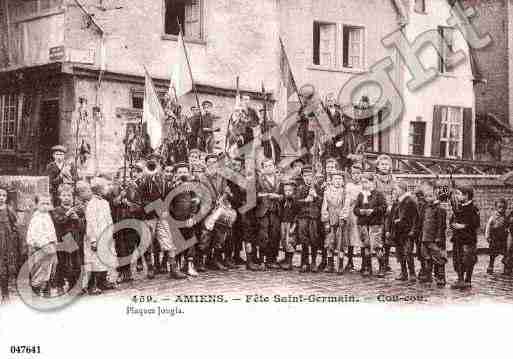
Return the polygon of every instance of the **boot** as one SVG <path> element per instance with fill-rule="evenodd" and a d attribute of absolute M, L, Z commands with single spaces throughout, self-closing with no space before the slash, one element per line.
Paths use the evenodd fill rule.
<path fill-rule="evenodd" d="M 365 249 L 363 248 L 361 248 L 361 267 L 359 271 L 361 275 L 362 274 L 366 268 L 366 259 Z"/>
<path fill-rule="evenodd" d="M 187 259 L 187 275 L 194 277 L 196 277 L 199 275 L 194 266 L 194 262 L 193 262 L 192 258 L 188 258 L 190 259 Z"/>
<path fill-rule="evenodd" d="M 155 274 L 153 264 L 149 263 L 147 263 L 147 278 L 150 279 L 150 280 L 155 278 Z"/>
<path fill-rule="evenodd" d="M 177 258 L 170 258 L 169 261 L 170 262 L 170 266 L 169 277 L 172 279 L 182 280 L 187 278 L 187 275 L 180 271 L 179 265 L 176 259 Z"/>
<path fill-rule="evenodd" d="M 491 274 L 490 275 L 494 273 L 494 267 L 495 257 L 491 256 L 490 257 L 489 265 L 487 269 L 487 274 Z"/>
<path fill-rule="evenodd" d="M 413 283 L 416 282 L 416 273 L 415 269 L 414 260 L 412 256 L 410 256 L 407 260 L 407 265 L 409 273 L 409 281 Z"/>
<path fill-rule="evenodd" d="M 354 253 L 354 248 L 353 246 L 349 246 L 348 249 L 348 262 L 345 268 L 345 272 L 353 272 L 355 269 L 353 261 Z"/>
<path fill-rule="evenodd" d="M 301 263 L 302 263 L 300 271 L 302 273 L 306 273 L 310 272 L 310 267 L 308 259 L 308 249 L 304 248 L 303 247 L 302 254 L 302 258 Z"/>
<path fill-rule="evenodd" d="M 424 269 L 422 273 L 422 276 L 419 276 L 419 282 L 422 283 L 432 283 L 432 278 L 433 264 L 432 260 L 428 259 L 427 258 L 424 262 Z"/>
<path fill-rule="evenodd" d="M 155 274 L 162 274 L 163 272 L 161 267 L 160 256 L 160 251 L 159 253 L 155 253 L 153 254 L 154 260 L 154 270 Z"/>
<path fill-rule="evenodd" d="M 226 271 L 229 269 L 223 264 L 221 252 L 217 251 L 215 251 L 214 256 L 212 262 L 212 268 L 215 270 Z"/>
<path fill-rule="evenodd" d="M 338 275 L 342 275 L 346 273 L 347 271 L 347 265 L 345 269 L 344 268 L 344 257 L 340 257 L 339 255 L 338 262 L 338 266 L 337 273 Z"/>
<path fill-rule="evenodd" d="M 169 252 L 166 251 L 164 254 L 160 267 L 160 273 L 164 273 L 162 274 L 168 273 L 168 266 L 169 256 Z"/>
<path fill-rule="evenodd" d="M 471 268 L 467 269 L 466 273 L 465 271 L 464 288 L 462 289 L 469 289 L 473 286 L 471 284 L 473 272 L 473 265 Z"/>
<path fill-rule="evenodd" d="M 204 255 L 199 255 L 197 259 L 197 264 L 196 268 L 198 272 L 205 272 L 207 271 L 205 263 L 206 261 L 206 259 Z"/>
<path fill-rule="evenodd" d="M 319 268 L 317 264 L 317 258 L 318 254 L 316 249 L 312 249 L 311 258 L 311 272 L 313 273 L 317 273 L 319 272 Z"/>
<path fill-rule="evenodd" d="M 461 272 L 458 272 L 458 280 L 454 283 L 452 284 L 450 288 L 453 289 L 464 289 L 465 287 L 464 279 L 464 275 L 463 271 L 459 271 Z"/>
<path fill-rule="evenodd" d="M 260 267 L 255 263 L 256 254 L 254 251 L 247 254 L 246 269 L 250 271 L 260 271 Z"/>
<path fill-rule="evenodd" d="M 281 269 L 288 271 L 292 270 L 293 266 L 292 264 L 293 254 L 292 252 L 286 252 L 285 254 L 285 258 L 282 262 L 281 267 Z"/>
<path fill-rule="evenodd" d="M 400 276 L 396 278 L 396 280 L 401 281 L 407 281 L 408 279 L 408 274 L 407 270 L 406 261 L 402 260 L 400 262 L 401 268 L 401 272 Z"/>
<path fill-rule="evenodd" d="M 108 280 L 107 277 L 107 272 L 105 271 L 103 272 L 98 273 L 99 283 L 97 284 L 100 290 L 101 289 L 103 291 L 115 289 L 116 287 L 116 285 Z"/>
<path fill-rule="evenodd" d="M 376 277 L 380 278 L 384 278 L 385 276 L 385 262 L 384 258 L 378 258 L 379 267 L 378 274 L 377 272 Z"/>
<path fill-rule="evenodd" d="M 319 265 L 318 266 L 318 271 L 321 272 L 325 271 L 325 270 L 327 266 L 327 260 L 328 262 L 327 254 L 327 250 L 325 249 L 324 248 L 321 252 L 321 261 Z"/>
<path fill-rule="evenodd" d="M 389 262 L 390 256 L 390 246 L 388 245 L 385 246 L 384 261 L 384 271 L 387 272 L 391 272 L 392 270 L 392 269 Z"/>
<path fill-rule="evenodd" d="M 143 263 L 142 258 L 139 257 L 137 260 L 136 270 L 138 273 L 143 271 Z"/>
<path fill-rule="evenodd" d="M 327 273 L 334 273 L 335 269 L 334 261 L 334 257 L 328 257 L 327 261 L 327 265 L 324 271 Z"/>
<path fill-rule="evenodd" d="M 372 276 L 373 274 L 372 257 L 372 256 L 370 253 L 368 256 L 368 268 L 369 276 Z"/>

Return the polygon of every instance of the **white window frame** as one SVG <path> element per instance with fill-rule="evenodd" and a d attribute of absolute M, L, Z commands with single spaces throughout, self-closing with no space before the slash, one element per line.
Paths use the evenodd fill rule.
<path fill-rule="evenodd" d="M 192 37 L 186 34 L 185 32 L 184 37 L 184 41 L 190 42 L 204 44 L 206 40 L 205 25 L 206 21 L 205 0 L 195 0 L 200 3 L 199 6 L 200 11 L 199 15 L 200 27 L 200 37 Z M 178 41 L 178 35 L 170 34 L 166 33 L 166 0 L 163 0 L 162 5 L 162 34 L 161 38 L 165 40 L 171 40 Z M 186 24 L 181 24 L 183 29 Z"/>
<path fill-rule="evenodd" d="M 17 147 L 17 138 L 19 121 L 21 114 L 21 97 L 19 93 L 7 93 L 5 94 L 0 94 L 0 152 L 12 152 L 16 151 Z M 13 137 L 13 148 L 6 148 L 7 138 L 9 137 Z M 13 131 L 9 134 L 5 134 L 6 128 L 9 123 L 13 123 L 12 125 Z M 10 115 L 13 108 L 15 109 L 14 114 L 14 119 L 9 118 Z"/>
<path fill-rule="evenodd" d="M 442 151 L 442 147 L 441 143 L 444 142 L 446 143 L 445 148 L 445 153 L 440 152 L 440 157 L 442 158 L 453 159 L 462 158 L 463 152 L 463 107 L 446 106 L 442 106 L 441 111 L 441 118 L 440 141 L 440 151 Z M 449 153 L 450 145 L 451 142 L 455 142 L 458 143 L 458 150 L 456 155 Z M 452 126 L 459 126 L 459 132 L 457 137 L 452 137 L 450 131 Z M 455 111 L 459 113 L 458 118 L 454 119 L 455 118 L 449 115 L 450 111 Z M 447 129 L 444 137 L 444 126 L 447 126 Z"/>
<path fill-rule="evenodd" d="M 325 70 L 347 72 L 363 72 L 367 70 L 367 29 L 365 25 L 361 24 L 344 22 L 340 23 L 315 19 L 312 24 L 318 23 L 322 25 L 336 25 L 335 38 L 335 53 L 333 57 L 334 61 L 334 64 L 330 66 L 321 65 L 321 47 L 319 42 L 319 64 L 313 63 L 314 54 L 313 53 L 315 47 L 312 42 L 312 54 L 311 58 L 312 64 L 311 68 L 317 70 Z M 360 61 L 360 66 L 354 67 L 344 66 L 344 28 L 359 28 L 361 32 Z M 348 44 L 348 51 L 350 48 L 350 44 Z M 313 25 L 312 30 L 313 32 Z"/>

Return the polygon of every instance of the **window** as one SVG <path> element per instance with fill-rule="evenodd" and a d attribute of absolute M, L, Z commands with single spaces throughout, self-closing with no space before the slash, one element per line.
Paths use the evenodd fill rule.
<path fill-rule="evenodd" d="M 454 29 L 449 27 L 438 27 L 438 31 L 440 35 L 442 41 L 444 41 L 447 45 L 447 47 L 443 46 L 440 47 L 441 51 L 439 58 L 439 73 L 447 73 L 452 71 L 452 67 L 450 66 L 449 59 L 453 52 L 454 48 Z"/>
<path fill-rule="evenodd" d="M 426 123 L 421 121 L 410 121 L 409 136 L 409 154 L 412 155 L 424 156 L 425 139 L 426 127 Z"/>
<path fill-rule="evenodd" d="M 0 95 L 0 150 L 5 151 L 11 151 L 16 149 L 16 131 L 18 120 L 17 122 L 18 114 L 19 98 L 17 94 L 8 94 L 4 95 Z"/>
<path fill-rule="evenodd" d="M 179 26 L 176 18 L 178 18 L 182 26 L 184 34 L 183 34 L 185 38 L 199 40 L 203 39 L 202 22 L 202 0 L 165 0 L 164 32 L 168 35 L 179 35 Z"/>
<path fill-rule="evenodd" d="M 348 26 L 343 26 L 343 67 L 354 68 L 358 69 L 364 67 L 364 29 L 360 27 Z"/>
<path fill-rule="evenodd" d="M 49 12 L 54 11 L 58 9 L 62 6 L 62 0 L 26 0 L 22 1 L 11 1 L 9 4 L 10 11 L 14 20 L 20 20 L 42 15 Z"/>
<path fill-rule="evenodd" d="M 144 92 L 143 90 L 133 89 L 131 94 L 131 98 L 132 108 L 141 109 L 143 109 L 144 99 Z M 163 108 L 165 107 L 166 96 L 166 92 L 162 91 L 157 91 L 157 95 Z"/>
<path fill-rule="evenodd" d="M 418 13 L 426 13 L 426 4 L 425 0 L 415 0 L 414 7 L 414 11 Z"/>
<path fill-rule="evenodd" d="M 443 158 L 462 158 L 463 125 L 463 113 L 462 108 L 456 107 L 441 107 L 441 123 L 440 146 L 440 156 Z"/>
<path fill-rule="evenodd" d="M 336 24 L 328 23 L 314 22 L 314 27 L 313 31 L 314 37 L 314 57 L 313 62 L 315 65 L 319 65 L 329 67 L 336 67 Z"/>

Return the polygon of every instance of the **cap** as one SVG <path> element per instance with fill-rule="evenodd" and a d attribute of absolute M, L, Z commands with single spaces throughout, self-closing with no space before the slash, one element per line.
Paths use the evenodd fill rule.
<path fill-rule="evenodd" d="M 301 163 L 303 165 L 305 164 L 304 160 L 300 158 L 299 158 L 295 160 L 291 163 L 291 166 L 293 166 L 297 163 Z"/>
<path fill-rule="evenodd" d="M 217 160 L 219 159 L 217 158 L 219 158 L 217 154 L 213 153 L 208 153 L 205 157 L 205 161 L 206 163 L 209 159 L 214 158 Z"/>
<path fill-rule="evenodd" d="M 192 110 L 190 111 L 195 111 L 200 109 L 196 106 L 192 106 L 190 109 Z"/>
<path fill-rule="evenodd" d="M 312 173 L 313 171 L 313 170 L 312 166 L 308 165 L 307 165 L 303 167 L 303 173 L 307 172 Z"/>
<path fill-rule="evenodd" d="M 178 168 L 185 168 L 189 169 L 189 164 L 186 162 L 180 162 L 175 164 L 174 168 L 175 172 Z"/>
<path fill-rule="evenodd" d="M 67 151 L 66 147 L 61 145 L 56 145 L 51 148 L 51 152 L 53 153 L 55 152 L 59 152 L 66 153 Z"/>
<path fill-rule="evenodd" d="M 202 102 L 202 107 L 208 106 L 212 107 L 213 106 L 213 102 L 210 101 L 210 100 L 206 100 Z"/>

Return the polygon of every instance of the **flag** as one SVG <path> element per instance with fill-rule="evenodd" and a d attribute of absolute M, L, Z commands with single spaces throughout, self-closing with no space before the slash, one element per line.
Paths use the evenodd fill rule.
<path fill-rule="evenodd" d="M 150 139 L 150 144 L 153 149 L 157 149 L 161 144 L 163 129 L 163 125 L 165 118 L 165 114 L 158 97 L 152 80 L 145 66 L 145 89 L 143 107 L 143 121 L 146 125 L 147 133 Z"/>
<path fill-rule="evenodd" d="M 283 84 L 286 89 L 287 99 L 289 99 L 291 95 L 298 92 L 297 86 L 295 82 L 294 78 L 288 58 L 286 52 L 282 39 L 280 38 L 281 51 L 280 62 L 281 79 Z"/>
<path fill-rule="evenodd" d="M 178 37 L 178 55 L 173 66 L 172 76 L 170 83 L 169 94 L 171 98 L 175 98 L 175 93 L 177 98 L 193 90 L 193 83 L 192 74 L 188 66 L 188 62 L 185 44 L 183 38 L 182 32 L 180 30 Z"/>

